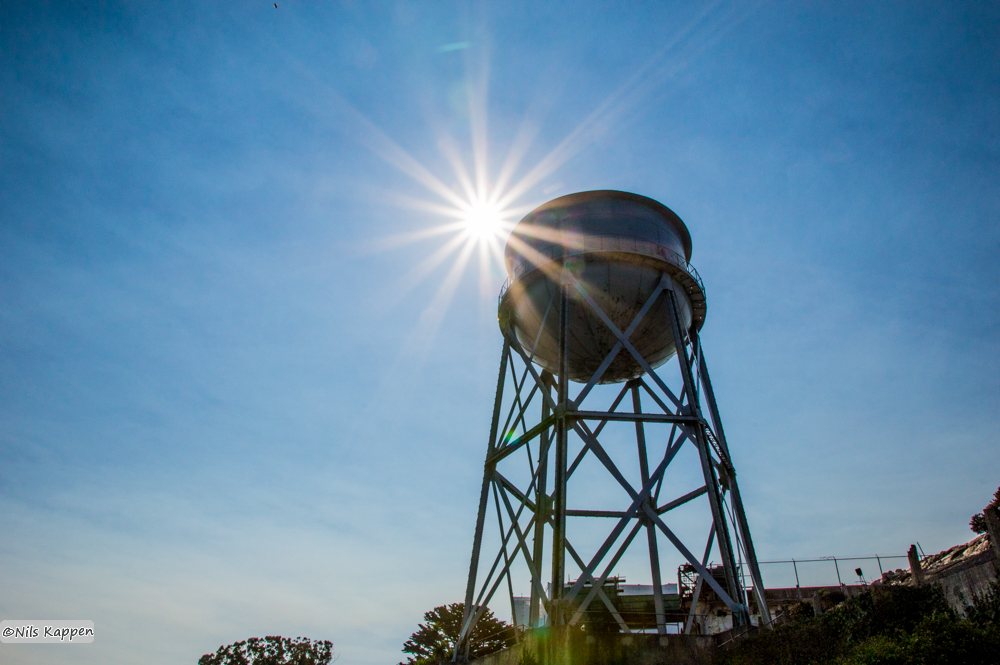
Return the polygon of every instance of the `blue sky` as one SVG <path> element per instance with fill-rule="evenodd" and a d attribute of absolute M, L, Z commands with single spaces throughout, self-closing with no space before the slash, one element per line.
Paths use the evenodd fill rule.
<path fill-rule="evenodd" d="M 488 137 L 488 171 L 494 181 L 512 147 L 524 149 L 514 180 L 541 164 L 552 164 L 515 202 L 525 206 L 576 191 L 609 187 L 642 193 L 671 206 L 692 230 L 694 264 L 706 282 L 709 307 L 703 338 L 759 555 L 766 559 L 903 553 L 912 541 L 933 552 L 970 538 L 967 522 L 1000 484 L 1000 27 L 996 4 L 782 4 L 378 3 L 286 2 L 229 3 L 5 3 L 0 10 L 0 531 L 0 615 L 95 620 L 98 636 L 89 647 L 0 647 L 0 660 L 21 663 L 190 663 L 218 646 L 259 634 L 305 635 L 334 641 L 343 663 L 393 663 L 425 609 L 462 598 L 500 346 L 494 307 L 504 274 L 475 255 L 457 276 L 454 254 L 428 271 L 420 267 L 450 236 L 397 240 L 442 224 L 441 214 L 406 203 L 441 200 L 415 176 L 415 164 L 457 190 L 446 147 L 471 162 L 475 137 Z"/>

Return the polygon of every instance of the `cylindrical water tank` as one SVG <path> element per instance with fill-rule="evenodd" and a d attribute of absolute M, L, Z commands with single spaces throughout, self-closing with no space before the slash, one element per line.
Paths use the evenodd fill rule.
<path fill-rule="evenodd" d="M 675 213 L 655 200 L 631 193 L 607 190 L 576 193 L 555 199 L 530 212 L 514 227 L 504 252 L 509 279 L 500 298 L 501 327 L 512 323 L 518 344 L 540 365 L 558 375 L 559 281 L 563 266 L 578 280 L 620 331 L 626 330 L 666 273 L 670 276 L 683 330 L 702 328 L 706 309 L 704 286 L 690 264 L 691 242 L 687 228 Z M 567 374 L 572 381 L 587 382 L 619 340 L 574 288 L 570 288 L 567 303 Z M 628 340 L 653 369 L 676 353 L 669 318 L 668 299 L 661 295 Z M 624 348 L 604 373 L 600 383 L 620 382 L 643 375 L 643 368 Z"/>

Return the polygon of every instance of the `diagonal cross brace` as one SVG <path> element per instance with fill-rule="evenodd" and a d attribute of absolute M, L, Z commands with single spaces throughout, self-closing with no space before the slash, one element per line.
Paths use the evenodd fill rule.
<path fill-rule="evenodd" d="M 669 277 L 664 274 L 652 293 L 634 318 L 624 333 L 620 333 L 611 326 L 618 337 L 618 341 L 592 376 L 573 402 L 578 407 L 601 378 L 621 350 L 641 323 L 643 319 L 665 288 L 669 287 Z M 591 300 L 590 305 L 596 308 L 596 304 Z M 577 282 L 577 289 L 581 288 Z"/>
<path fill-rule="evenodd" d="M 526 538 L 519 526 L 513 510 L 508 499 L 504 485 L 497 480 L 494 480 L 494 487 L 500 487 L 500 494 L 503 499 L 504 504 L 515 530 L 518 540 L 518 545 L 522 552 L 532 578 L 532 582 L 543 601 L 547 603 L 548 599 L 541 584 L 540 577 L 536 569 L 531 555 L 527 547 Z M 531 528 L 531 520 L 525 529 Z M 533 517 L 532 521 L 538 518 L 537 514 Z"/>
<path fill-rule="evenodd" d="M 531 510 L 536 513 L 536 520 L 538 513 L 534 503 L 512 483 L 499 472 L 495 472 L 496 479 L 503 489 L 512 494 Z M 627 632 L 631 632 L 627 625 L 622 619 L 616 609 L 600 587 L 597 592 L 602 601 L 616 619 L 621 627 Z M 567 549 L 578 565 L 583 569 L 586 565 L 567 539 Z M 534 572 L 533 559 L 528 559 L 529 572 Z M 553 522 L 552 515 L 547 515 L 543 518 L 548 522 Z M 542 593 L 541 598 L 547 603 L 547 597 Z"/>
<path fill-rule="evenodd" d="M 580 451 L 574 461 L 568 468 L 567 474 L 567 479 L 570 478 L 587 453 L 588 449 L 585 445 Z M 606 413 L 613 413 L 629 391 L 628 383 L 622 389 Z M 610 420 L 602 420 L 594 430 L 594 436 L 597 437 Z"/>
<path fill-rule="evenodd" d="M 684 630 L 684 634 L 690 634 L 696 614 L 697 605 L 704 579 L 699 576 L 692 594 L 691 602 L 691 606 Z M 709 532 L 709 534 L 702 563 L 707 566 L 715 536 L 715 526 L 714 522 Z"/>
<path fill-rule="evenodd" d="M 705 568 L 673 533 L 666 525 L 646 499 L 659 476 L 665 471 L 666 467 L 673 455 L 668 455 L 672 450 L 675 454 L 677 449 L 670 449 L 664 459 L 638 494 L 624 478 L 613 462 L 597 441 L 585 435 L 575 422 L 574 427 L 601 462 L 605 465 L 619 483 L 633 498 L 633 503 L 626 512 L 626 516 L 616 527 L 609 539 L 616 539 L 623 528 L 622 522 L 630 518 L 641 508 L 652 522 L 656 524 L 677 549 L 700 574 L 707 577 L 706 582 L 733 611 L 739 611 L 742 606 L 731 598 L 709 574 Z M 605 555 L 610 546 L 606 541 L 607 550 L 604 545 L 584 572 L 588 575 L 593 575 L 593 569 Z M 567 596 L 567 600 L 572 600 L 583 587 L 582 576 L 574 585 Z"/>
<path fill-rule="evenodd" d="M 535 392 L 540 386 L 537 382 L 522 405 L 520 397 L 524 383 L 529 370 L 525 368 L 521 375 L 521 379 L 519 382 L 513 366 L 513 362 L 509 363 L 511 375 L 515 389 L 514 399 L 512 404 L 503 429 L 505 436 L 516 406 L 521 405 L 520 411 L 514 425 L 515 430 L 519 420 L 523 424 L 523 415 Z M 534 357 L 548 316 L 552 308 L 553 298 L 550 299 L 540 323 L 538 332 L 533 342 L 530 354 L 526 356 L 526 364 L 530 365 Z M 520 349 L 520 344 L 516 348 Z"/>
<path fill-rule="evenodd" d="M 516 608 L 511 571 L 511 560 L 507 550 L 506 543 L 501 548 L 504 560 L 506 574 L 501 576 L 501 579 L 505 576 L 507 580 L 508 590 L 511 607 L 511 615 L 514 619 L 511 621 L 516 624 Z M 497 493 L 496 485 L 494 482 L 493 486 L 494 502 L 496 509 L 498 524 L 500 532 L 504 532 L 504 525 Z M 515 641 L 520 642 L 518 631 L 515 628 Z"/>
<path fill-rule="evenodd" d="M 592 582 L 592 590 L 588 598 L 589 600 L 595 593 L 604 604 L 626 634 L 630 634 L 632 631 L 623 619 L 617 609 L 606 595 L 603 589 L 603 585 L 608 575 L 603 575 L 600 581 L 594 580 L 592 576 L 590 578 Z M 567 549 L 577 564 L 581 569 L 585 566 L 583 560 L 572 546 L 567 539 Z M 570 625 L 575 625 L 584 610 L 577 610 L 570 621 Z M 634 535 L 634 531 L 628 540 L 629 544 Z"/>
<path fill-rule="evenodd" d="M 499 575 L 490 590 L 484 602 L 483 597 L 502 556 L 502 552 L 497 554 L 490 571 L 475 602 L 476 611 L 467 612 L 463 622 L 462 629 L 456 644 L 461 644 L 469 630 L 479 619 L 484 611 L 485 605 L 493 595 L 502 580 L 504 574 L 509 568 L 509 563 Z M 538 479 L 538 469 L 533 473 L 528 489 L 529 494 Z M 514 519 L 515 523 L 526 506 L 525 501 L 527 497 L 524 497 Z M 514 530 L 514 524 L 502 539 L 502 546 L 505 546 Z M 496 481 L 491 476 L 499 475 L 494 465 L 490 470 L 490 476 L 487 477 L 491 483 Z M 468 605 L 472 606 L 471 597 L 474 592 L 471 588 L 467 593 L 469 600 Z M 535 518 L 533 516 L 526 528 L 530 527 Z M 542 597 L 546 598 L 543 592 Z"/>
<path fill-rule="evenodd" d="M 625 347 L 642 368 L 675 404 L 680 409 L 681 403 L 673 394 L 648 363 L 617 327 L 614 323 L 593 299 L 580 282 L 569 276 L 573 285 L 592 309 L 618 339 L 620 344 Z M 670 279 L 666 274 L 660 281 Z M 680 347 L 680 341 L 674 341 Z M 678 353 L 682 350 L 678 348 Z"/>
<path fill-rule="evenodd" d="M 541 434 L 547 428 L 555 424 L 556 416 L 550 415 L 532 428 L 506 445 L 499 448 L 488 458 L 487 463 L 491 464 L 495 464 L 508 456 Z"/>
<path fill-rule="evenodd" d="M 641 529 L 643 525 L 641 521 L 637 521 L 632 530 L 624 540 L 606 567 L 600 578 L 594 581 L 591 590 L 580 605 L 570 621 L 571 626 L 575 624 L 592 601 L 595 594 L 594 589 L 598 589 L 602 588 L 604 583 L 637 534 Z M 584 569 L 582 561 L 579 566 Z M 591 574 L 590 579 L 594 580 Z"/>
<path fill-rule="evenodd" d="M 510 437 L 516 430 L 519 423 L 524 431 L 527 429 L 525 423 L 524 415 L 532 401 L 538 389 L 537 385 L 533 386 L 527 397 L 523 401 L 520 396 L 520 387 L 518 386 L 516 377 L 512 377 L 516 391 L 507 418 L 501 431 L 501 441 L 500 445 L 502 448 L 502 442 Z M 514 418 L 514 411 L 519 405 L 520 407 L 516 418 Z M 513 425 L 510 424 L 512 419 L 514 420 Z"/>
<path fill-rule="evenodd" d="M 642 378 L 638 379 L 639 384 L 664 412 L 668 414 L 673 413 L 662 400 L 649 386 Z M 667 393 L 675 403 L 682 402 L 682 399 L 676 397 L 672 392 Z"/>
<path fill-rule="evenodd" d="M 541 389 L 543 394 L 547 394 L 546 386 L 534 370 L 532 363 L 543 328 L 552 306 L 551 298 L 542 318 L 539 331 L 533 343 L 530 354 L 525 354 L 521 346 L 504 331 L 504 336 L 508 343 L 506 351 L 510 356 L 511 362 L 509 363 L 512 381 L 515 389 L 512 403 L 502 431 L 506 438 L 511 419 L 517 406 L 521 407 L 514 422 L 514 429 L 520 421 L 523 429 L 523 422 L 524 414 L 536 391 Z M 513 366 L 511 348 L 516 349 L 526 365 L 519 381 Z M 526 377 L 530 371 L 536 383 L 525 400 L 522 404 L 521 396 Z"/>
<path fill-rule="evenodd" d="M 593 575 L 594 570 L 610 549 L 613 544 L 624 529 L 628 521 L 635 517 L 640 505 L 646 500 L 655 485 L 657 480 L 664 472 L 684 441 L 680 441 L 672 448 L 667 450 L 662 460 L 640 492 L 636 493 L 632 487 L 621 475 L 617 468 L 600 446 L 600 454 L 595 450 L 595 454 L 609 470 L 613 470 L 620 482 L 633 499 L 632 504 L 619 521 L 587 567 L 583 569 L 583 575 Z M 573 586 L 565 598 L 570 601 L 579 594 L 585 581 L 581 576 Z M 585 438 L 585 445 L 592 446 L 597 441 L 589 441 Z"/>
<path fill-rule="evenodd" d="M 705 485 L 700 488 L 692 491 L 684 495 L 657 508 L 657 513 L 661 515 L 682 505 L 700 496 L 704 495 L 707 491 L 707 487 Z"/>
<path fill-rule="evenodd" d="M 745 606 L 732 599 L 732 598 L 711 575 L 706 568 L 666 525 L 654 509 L 647 504 L 643 504 L 642 507 L 649 519 L 653 521 L 674 545 L 676 549 L 680 552 L 704 579 L 707 583 L 735 614 L 746 610 Z"/>
<path fill-rule="evenodd" d="M 515 339 L 511 339 L 511 333 L 505 330 L 504 334 L 511 348 L 515 350 L 520 356 L 526 365 L 526 369 L 530 372 L 536 383 L 540 388 L 543 397 L 553 411 L 557 411 L 557 406 L 550 393 L 545 383 L 535 369 L 532 363 L 531 358 L 527 356 L 517 343 Z"/>

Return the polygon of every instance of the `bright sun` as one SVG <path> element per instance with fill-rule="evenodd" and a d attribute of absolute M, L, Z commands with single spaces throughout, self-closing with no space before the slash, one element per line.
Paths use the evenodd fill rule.
<path fill-rule="evenodd" d="M 488 202 L 477 202 L 469 205 L 463 212 L 462 220 L 465 225 L 465 233 L 480 239 L 489 239 L 499 235 L 504 225 L 503 215 L 499 207 Z"/>

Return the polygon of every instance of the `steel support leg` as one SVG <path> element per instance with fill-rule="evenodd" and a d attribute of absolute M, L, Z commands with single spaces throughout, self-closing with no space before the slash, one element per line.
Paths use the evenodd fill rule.
<path fill-rule="evenodd" d="M 535 526 L 533 548 L 533 559 L 538 569 L 538 575 L 541 576 L 541 564 L 544 554 L 544 531 L 545 525 L 548 520 L 549 506 L 549 499 L 546 494 L 548 465 L 551 437 L 551 429 L 547 428 L 541 435 L 540 440 L 537 473 L 536 495 Z M 529 628 L 535 628 L 539 626 L 540 620 L 540 598 L 533 580 L 531 588 L 529 619 Z M 551 411 L 548 400 L 542 399 L 542 419 L 543 423 L 549 416 Z M 552 382 L 552 375 L 547 371 L 542 371 L 542 380 L 548 390 Z M 537 584 L 541 586 L 541 578 Z"/>
<path fill-rule="evenodd" d="M 493 473 L 493 465 L 487 463 L 485 466 L 476 525 L 468 580 L 463 613 L 463 626 L 467 623 L 474 609 L 473 605 L 480 554 L 491 480 Z M 508 357 L 509 357 L 509 343 L 505 340 L 502 353 L 487 454 L 487 461 L 493 455 L 496 445 Z M 464 650 L 459 651 L 463 645 L 458 645 L 452 660 L 468 661 L 469 645 L 467 640 L 464 646 Z"/>
<path fill-rule="evenodd" d="M 656 526 L 648 520 L 644 520 L 646 528 L 653 588 L 654 609 L 658 634 L 666 635 L 666 629 L 661 576 L 657 543 Z M 642 484 L 644 487 L 649 481 L 649 468 L 644 427 L 642 421 L 636 421 L 635 426 Z M 642 413 L 638 382 L 633 380 L 631 386 L 634 413 L 638 414 Z M 648 496 L 646 500 L 655 510 L 656 507 L 654 496 Z"/>
<path fill-rule="evenodd" d="M 565 543 L 568 430 L 566 416 L 568 389 L 567 369 L 568 365 L 567 340 L 568 327 L 567 286 L 561 279 L 559 299 L 559 329 L 557 401 L 556 442 L 553 497 L 553 531 L 552 578 L 550 612 L 550 624 L 556 626 L 563 625 L 565 619 L 562 604 L 564 592 L 563 586 L 565 578 Z"/>
<path fill-rule="evenodd" d="M 684 634 L 690 634 L 695 620 L 697 605 L 703 585 L 704 580 L 699 576 L 692 594 L 691 605 L 688 618 L 685 625 Z M 715 525 L 713 524 L 709 534 L 702 562 L 702 566 L 707 566 L 715 537 Z"/>
<path fill-rule="evenodd" d="M 754 592 L 762 619 L 761 623 L 770 626 L 772 618 L 766 598 L 766 590 L 764 586 L 749 527 L 734 471 L 731 475 L 730 484 L 730 494 L 737 526 L 744 548 L 754 587 Z M 725 453 L 729 456 L 729 449 L 704 355 L 703 348 L 699 356 L 700 372 L 704 393 L 715 433 Z"/>
<path fill-rule="evenodd" d="M 737 576 L 736 562 L 722 504 L 722 491 L 713 466 L 707 438 L 704 431 L 700 426 L 696 426 L 695 436 L 711 510 L 716 529 L 727 587 L 730 596 L 739 603 L 746 603 Z M 690 414 L 702 419 L 692 368 L 687 353 L 685 341 L 675 297 L 672 290 L 668 290 L 666 294 L 669 304 L 669 316 L 678 359 Z M 746 625 L 750 620 L 745 611 L 740 613 L 734 612 L 734 625 Z"/>

